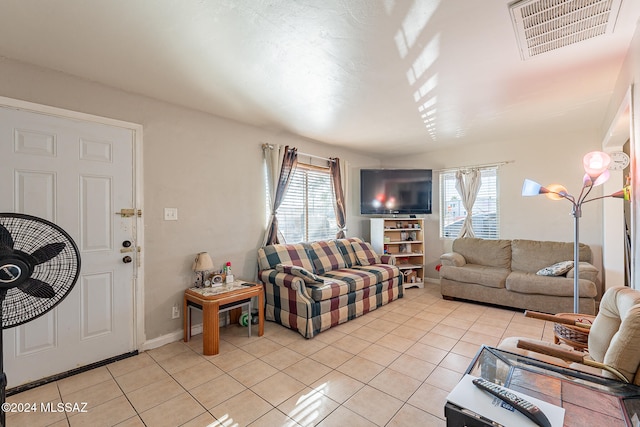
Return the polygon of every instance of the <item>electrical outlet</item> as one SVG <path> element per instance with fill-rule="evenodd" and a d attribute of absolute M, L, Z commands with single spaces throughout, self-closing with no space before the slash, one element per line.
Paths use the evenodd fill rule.
<path fill-rule="evenodd" d="M 176 208 L 164 208 L 164 220 L 169 221 L 177 221 L 178 219 L 178 209 Z"/>
<path fill-rule="evenodd" d="M 175 305 L 172 308 L 172 319 L 176 319 L 180 317 L 180 311 L 179 306 Z"/>

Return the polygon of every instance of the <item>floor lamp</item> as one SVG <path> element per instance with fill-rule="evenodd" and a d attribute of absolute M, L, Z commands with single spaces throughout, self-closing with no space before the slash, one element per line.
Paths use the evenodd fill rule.
<path fill-rule="evenodd" d="M 582 204 L 607 197 L 624 198 L 629 201 L 629 187 L 627 186 L 622 190 L 609 195 L 587 199 L 587 198 L 593 187 L 600 185 L 607 181 L 609 177 L 609 173 L 608 169 L 611 159 L 607 153 L 595 151 L 586 154 L 583 159 L 583 164 L 585 171 L 582 188 L 578 197 L 571 196 L 562 185 L 554 184 L 544 187 L 537 183 L 529 179 L 525 179 L 522 189 L 522 196 L 532 196 L 544 194 L 549 198 L 553 200 L 559 200 L 564 199 L 569 201 L 572 205 L 572 215 L 574 219 L 574 281 L 573 285 L 574 303 L 574 313 L 579 313 L 579 219 L 582 213 Z"/>

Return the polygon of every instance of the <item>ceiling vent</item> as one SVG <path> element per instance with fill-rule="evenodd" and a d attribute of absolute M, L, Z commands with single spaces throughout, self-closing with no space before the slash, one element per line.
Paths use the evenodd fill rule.
<path fill-rule="evenodd" d="M 613 32 L 622 0 L 519 0 L 509 5 L 510 10 L 522 58 L 526 59 L 595 37 Z"/>

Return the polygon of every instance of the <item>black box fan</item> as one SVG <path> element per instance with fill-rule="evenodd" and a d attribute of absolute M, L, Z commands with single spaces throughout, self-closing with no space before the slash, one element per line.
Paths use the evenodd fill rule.
<path fill-rule="evenodd" d="M 79 276 L 81 262 L 78 248 L 72 238 L 56 224 L 34 216 L 16 213 L 0 213 L 0 316 L 2 320 L 2 329 L 14 327 L 30 321 L 50 311 L 67 296 L 74 286 Z M 3 366 L 2 334 L 0 331 L 0 367 L 1 403 L 5 403 L 7 381 Z M 1 425 L 5 427 L 5 413 L 1 410 L 0 417 Z"/>

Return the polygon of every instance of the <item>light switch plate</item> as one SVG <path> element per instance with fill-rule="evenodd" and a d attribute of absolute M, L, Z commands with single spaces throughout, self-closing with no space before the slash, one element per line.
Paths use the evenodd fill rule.
<path fill-rule="evenodd" d="M 178 209 L 176 208 L 164 208 L 164 220 L 169 221 L 177 221 L 178 219 Z"/>

